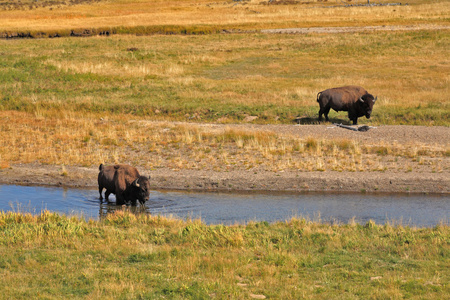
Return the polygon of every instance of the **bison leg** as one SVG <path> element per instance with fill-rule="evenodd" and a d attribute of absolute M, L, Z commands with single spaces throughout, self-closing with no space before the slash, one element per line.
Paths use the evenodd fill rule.
<path fill-rule="evenodd" d="M 99 187 L 99 196 L 100 194 L 99 199 L 102 200 L 103 200 L 102 193 L 103 187 Z"/>
<path fill-rule="evenodd" d="M 353 125 L 357 125 L 357 121 L 358 117 L 357 114 L 350 110 L 349 110 L 348 114 L 348 118 L 353 122 Z"/>
<path fill-rule="evenodd" d="M 324 116 L 325 114 L 325 119 L 328 123 L 329 119 L 328 114 L 330 110 L 330 108 L 327 108 L 325 111 Z"/>
<path fill-rule="evenodd" d="M 326 107 L 322 108 L 322 106 L 319 111 L 319 116 L 318 120 L 321 121 L 322 121 L 322 114 L 326 115 L 325 116 L 325 120 L 328 121 L 329 121 L 328 114 L 330 110 L 330 107 Z"/>
<path fill-rule="evenodd" d="M 116 205 L 122 205 L 127 204 L 122 194 L 118 193 L 116 193 Z"/>
<path fill-rule="evenodd" d="M 322 106 L 319 111 L 319 121 L 322 121 L 322 114 L 326 115 L 325 116 L 325 120 L 328 121 L 329 121 L 328 114 L 330 110 L 330 107 L 326 107 L 322 108 Z"/>

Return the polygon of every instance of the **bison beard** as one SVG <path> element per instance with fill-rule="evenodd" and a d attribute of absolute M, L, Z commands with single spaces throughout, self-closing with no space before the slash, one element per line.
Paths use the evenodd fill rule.
<path fill-rule="evenodd" d="M 128 165 L 120 164 L 112 166 L 103 166 L 103 163 L 99 167 L 98 180 L 100 199 L 103 199 L 102 194 L 103 189 L 106 188 L 105 197 L 107 201 L 111 193 L 116 195 L 116 204 L 118 205 L 129 204 L 136 205 L 136 201 L 138 200 L 142 206 L 149 198 L 150 187 L 149 178 L 140 175 L 137 169 Z"/>
<path fill-rule="evenodd" d="M 346 86 L 344 87 L 334 88 L 328 89 L 318 93 L 317 100 L 320 106 L 319 115 L 319 121 L 323 120 L 321 115 L 325 115 L 326 121 L 329 121 L 328 114 L 331 108 L 337 112 L 340 111 L 348 111 L 348 116 L 351 121 L 353 121 L 353 125 L 356 125 L 358 117 L 366 116 L 366 118 L 370 118 L 374 104 L 377 99 L 367 92 L 364 88 L 357 86 Z"/>
<path fill-rule="evenodd" d="M 124 203 L 133 205 L 137 205 L 136 204 L 137 199 L 141 205 L 144 205 L 147 200 L 149 197 L 149 192 L 150 188 L 149 184 L 149 180 L 146 176 L 141 176 L 135 180 L 122 194 L 124 202 Z M 116 202 L 118 205 L 117 201 L 116 199 Z"/>

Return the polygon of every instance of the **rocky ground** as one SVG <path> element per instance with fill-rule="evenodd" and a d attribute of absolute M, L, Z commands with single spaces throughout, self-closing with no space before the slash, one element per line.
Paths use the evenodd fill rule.
<path fill-rule="evenodd" d="M 292 192 L 313 191 L 374 192 L 442 193 L 446 194 L 450 193 L 450 160 L 447 154 L 439 159 L 439 169 L 429 167 L 425 165 L 415 164 L 407 171 L 400 169 L 390 169 L 383 171 L 348 172 L 328 171 L 316 171 L 294 170 L 275 172 L 260 170 L 238 170 L 222 171 L 181 169 L 177 170 L 165 168 L 151 169 L 137 166 L 142 174 L 151 176 L 152 188 L 157 189 L 203 190 L 210 191 L 288 191 Z M 242 124 L 231 125 L 213 124 L 205 124 L 199 126 L 210 126 L 218 130 L 233 127 L 253 131 L 261 131 L 266 130 L 281 134 L 287 134 L 301 138 L 313 137 L 323 139 L 340 137 L 364 143 L 378 144 L 383 143 L 389 144 L 393 142 L 399 143 L 441 146 L 449 152 L 450 128 L 437 126 L 433 127 L 417 126 L 381 126 L 373 128 L 366 132 L 358 132 L 340 128 L 331 124 L 323 125 L 264 125 Z M 98 167 L 59 166 L 36 164 L 16 164 L 0 170 L 0 184 L 39 185 L 97 188 L 97 182 Z"/>

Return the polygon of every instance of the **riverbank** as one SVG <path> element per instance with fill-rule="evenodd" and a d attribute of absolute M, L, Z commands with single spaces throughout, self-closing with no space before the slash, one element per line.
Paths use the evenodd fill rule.
<path fill-rule="evenodd" d="M 296 192 L 313 191 L 429 193 L 450 193 L 449 127 L 439 126 L 379 126 L 364 132 L 348 130 L 331 125 L 268 125 L 246 124 L 208 124 L 179 122 L 127 121 L 120 127 L 114 128 L 113 132 L 129 131 L 130 141 L 105 145 L 101 139 L 95 147 L 98 155 L 82 154 L 85 147 L 75 151 L 74 157 L 79 160 L 110 164 L 111 162 L 98 160 L 104 153 L 113 152 L 120 156 L 118 161 L 136 166 L 141 174 L 151 177 L 152 189 L 223 191 L 281 191 Z M 76 166 L 67 155 L 62 157 L 68 164 L 36 163 L 8 163 L 0 168 L 0 184 L 36 185 L 97 188 L 98 164 L 87 167 Z M 157 142 L 152 144 L 132 139 L 143 131 L 152 138 L 158 137 Z M 50 145 L 45 152 L 47 157 L 58 149 Z M 117 125 L 112 121 L 102 120 L 107 129 Z M 34 147 L 48 143 L 49 137 L 44 135 L 40 144 L 36 143 Z M 75 148 L 80 146 L 77 138 L 67 143 Z M 30 148 L 28 156 L 39 152 L 41 148 Z M 23 147 L 21 155 L 25 157 Z M 73 148 L 65 150 L 74 152 Z M 117 138 L 112 136 L 108 141 Z M 28 143 L 27 147 L 34 146 Z"/>
<path fill-rule="evenodd" d="M 303 192 L 307 191 L 354 192 L 416 193 L 431 193 L 450 194 L 450 179 L 447 173 L 417 172 L 344 172 L 327 171 L 321 172 L 306 172 L 298 171 L 270 172 L 236 171 L 222 172 L 195 170 L 179 170 L 159 169 L 153 170 L 140 168 L 142 174 L 151 176 L 151 189 L 165 190 L 228 191 L 252 191 Z M 98 169 L 93 167 L 57 166 L 33 164 L 19 164 L 0 170 L 0 184 L 56 186 L 92 188 L 97 188 L 97 179 Z"/>

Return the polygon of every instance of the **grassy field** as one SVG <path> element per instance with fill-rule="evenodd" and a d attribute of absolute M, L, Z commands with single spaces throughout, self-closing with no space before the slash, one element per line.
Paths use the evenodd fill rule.
<path fill-rule="evenodd" d="M 224 34 L 167 36 L 163 35 L 144 36 L 118 35 L 108 37 L 0 40 L 0 123 L 2 134 L 0 153 L 0 166 L 4 168 L 15 163 L 40 163 L 90 166 L 105 162 L 121 162 L 154 167 L 227 169 L 230 165 L 245 169 L 260 166 L 268 170 L 300 169 L 309 170 L 324 170 L 349 171 L 386 170 L 388 164 L 382 155 L 406 157 L 421 164 L 432 163 L 434 172 L 442 171 L 440 159 L 448 157 L 447 145 L 363 145 L 349 141 L 296 140 L 292 137 L 281 137 L 270 133 L 264 137 L 247 131 L 222 133 L 208 132 L 196 126 L 169 125 L 173 121 L 232 123 L 291 124 L 297 116 L 315 125 L 318 111 L 316 96 L 322 89 L 351 83 L 360 85 L 379 97 L 371 119 L 360 118 L 360 123 L 372 125 L 450 125 L 450 102 L 441 96 L 449 94 L 448 31 L 427 30 L 410 32 L 383 32 L 330 35 Z M 332 122 L 348 122 L 345 112 L 330 112 Z M 412 168 L 411 164 L 399 161 L 397 169 Z M 158 125 L 145 124 L 149 120 L 164 121 Z"/>
<path fill-rule="evenodd" d="M 219 133 L 205 132 L 194 126 L 188 128 L 163 124 L 151 128 L 140 122 L 145 120 L 233 123 L 243 122 L 292 124 L 299 117 L 314 124 L 318 113 L 317 93 L 329 87 L 351 84 L 361 85 L 378 97 L 371 120 L 361 118 L 360 122 L 372 125 L 396 124 L 450 126 L 450 103 L 443 95 L 449 95 L 449 66 L 448 49 L 450 45 L 448 30 L 428 30 L 412 31 L 293 35 L 251 33 L 187 35 L 136 35 L 139 26 L 173 26 L 222 25 L 231 30 L 234 17 L 216 8 L 247 10 L 258 8 L 268 13 L 258 21 L 246 19 L 244 29 L 252 29 L 289 26 L 307 26 L 307 23 L 290 23 L 293 19 L 308 22 L 313 16 L 328 10 L 341 13 L 341 25 L 361 26 L 348 20 L 359 20 L 363 11 L 380 10 L 366 25 L 377 25 L 377 17 L 389 24 L 447 24 L 447 19 L 442 16 L 449 2 L 414 2 L 404 7 L 385 7 L 323 8 L 330 3 L 317 3 L 289 5 L 263 5 L 255 2 L 214 4 L 203 2 L 164 1 L 160 2 L 84 2 L 50 10 L 46 7 L 28 9 L 24 0 L 19 7 L 0 10 L 0 30 L 25 29 L 34 22 L 53 28 L 76 28 L 72 20 L 80 20 L 75 13 L 86 14 L 82 22 L 99 24 L 105 9 L 113 11 L 115 26 L 131 26 L 125 17 L 133 16 L 136 25 L 132 31 L 122 30 L 122 34 L 84 38 L 30 39 L 0 40 L 0 123 L 2 134 L 0 153 L 0 167 L 5 168 L 11 164 L 32 162 L 90 166 L 99 162 L 124 161 L 134 164 L 174 168 L 212 168 L 219 170 L 231 165 L 249 168 L 260 165 L 269 170 L 297 169 L 324 170 L 325 162 L 333 170 L 386 170 L 386 163 L 372 155 L 386 153 L 409 158 L 423 164 L 430 158 L 435 165 L 433 170 L 439 172 L 440 159 L 449 153 L 445 145 L 360 145 L 347 141 L 296 140 L 292 137 L 282 137 L 283 143 L 278 146 L 279 137 L 272 134 L 262 137 L 249 132 Z M 198 21 L 190 15 L 194 9 L 203 17 L 205 8 L 215 13 L 219 10 L 229 22 L 213 14 L 212 23 Z M 405 13 L 400 23 L 382 13 L 387 8 Z M 135 11 L 138 4 L 155 14 L 162 14 L 157 18 L 146 18 Z M 346 114 L 330 112 L 334 122 L 348 122 Z M 323 15 L 328 22 L 321 25 L 333 25 L 339 15 L 328 13 Z M 291 21 L 284 22 L 275 12 L 289 16 Z M 423 12 L 430 5 L 442 8 Z M 337 159 L 336 152 L 349 159 Z M 412 166 L 399 162 L 407 169 Z M 181 158 L 180 152 L 189 154 Z M 121 13 L 125 19 L 116 17 Z M 145 24 L 144 19 L 154 23 Z"/>
<path fill-rule="evenodd" d="M 411 0 L 400 6 L 344 7 L 344 5 L 366 4 L 367 0 L 333 1 L 295 1 L 289 0 L 265 1 L 257 0 L 237 1 L 227 0 L 223 1 L 195 0 L 121 0 L 107 1 L 77 0 L 69 1 L 61 0 L 49 1 L 17 0 L 9 1 L 1 0 L 0 5 L 0 32 L 30 32 L 35 35 L 53 35 L 57 33 L 62 36 L 71 34 L 71 30 L 80 31 L 85 29 L 96 32 L 107 31 L 114 33 L 133 33 L 146 34 L 160 32 L 201 33 L 225 30 L 250 30 L 272 28 L 325 26 L 407 25 L 416 24 L 448 24 L 450 5 L 447 1 L 435 1 Z M 397 1 L 379 0 L 370 2 L 378 4 L 396 3 Z"/>
<path fill-rule="evenodd" d="M 449 24 L 450 2 L 413 0 L 401 6 L 343 7 L 344 3 L 331 1 L 306 2 L 302 1 L 228 1 L 218 2 L 185 0 L 171 1 L 120 0 L 110 1 L 95 1 L 87 0 L 38 2 L 29 0 L 0 1 L 0 33 L 29 33 L 35 36 L 67 36 L 106 32 L 117 35 L 82 39 L 63 38 L 38 40 L 0 40 L 0 109 L 25 111 L 39 115 L 94 112 L 142 116 L 167 120 L 238 122 L 250 115 L 258 117 L 256 123 L 290 123 L 297 116 L 311 117 L 317 114 L 316 94 L 326 88 L 349 84 L 361 85 L 380 99 L 375 108 L 373 124 L 449 125 L 449 103 L 442 95 L 449 95 L 448 30 L 433 30 L 433 26 Z M 428 30 L 408 32 L 370 32 L 354 34 L 271 35 L 258 33 L 259 29 L 270 28 L 329 26 L 413 25 L 428 24 Z M 219 33 L 225 30 L 245 33 L 228 35 Z M 367 1 L 346 1 L 353 6 Z M 376 4 L 390 3 L 382 0 Z"/>
<path fill-rule="evenodd" d="M 0 109 L 24 111 L 42 116 L 92 112 L 103 114 L 128 114 L 166 120 L 184 120 L 224 122 L 240 122 L 248 115 L 259 117 L 253 122 L 264 123 L 292 123 L 296 116 L 316 118 L 318 108 L 316 97 L 318 92 L 330 87 L 352 84 L 364 86 L 370 93 L 378 96 L 372 119 L 363 122 L 373 124 L 449 125 L 449 102 L 442 95 L 449 95 L 448 77 L 450 73 L 448 51 L 450 44 L 447 31 L 431 31 L 413 32 L 387 32 L 331 35 L 219 34 L 196 36 L 120 36 L 79 39 L 68 38 L 29 40 L 0 40 L 2 54 L 0 58 Z M 346 119 L 345 113 L 341 113 L 342 119 Z"/>
<path fill-rule="evenodd" d="M 333 225 L 297 218 L 273 224 L 262 222 L 234 226 L 206 225 L 197 220 L 184 221 L 118 211 L 101 221 L 85 221 L 76 217 L 68 217 L 45 212 L 37 216 L 17 213 L 0 213 L 0 273 L 3 279 L 1 290 L 2 298 L 27 299 L 33 298 L 50 299 L 72 298 L 135 299 L 211 299 L 378 299 L 383 298 L 442 299 L 450 293 L 448 270 L 450 266 L 449 227 L 445 225 L 419 229 L 397 224 L 376 225 L 372 221 L 362 226 L 351 222 L 347 225 Z"/>
<path fill-rule="evenodd" d="M 359 122 L 371 125 L 450 125 L 449 88 L 449 30 L 432 29 L 438 25 L 449 25 L 450 2 L 413 0 L 402 6 L 344 7 L 342 1 L 248 1 L 159 0 L 83 1 L 0 1 L 0 36 L 60 37 L 53 39 L 0 39 L 0 168 L 9 168 L 18 163 L 61 165 L 62 175 L 67 175 L 63 165 L 96 166 L 101 162 L 122 162 L 153 168 L 221 170 L 259 168 L 276 172 L 285 170 L 370 172 L 392 170 L 406 172 L 426 166 L 428 172 L 448 172 L 449 145 L 370 144 L 338 139 L 325 141 L 313 137 L 299 140 L 294 137 L 229 128 L 219 132 L 203 128 L 201 123 L 226 123 L 292 124 L 297 117 L 315 124 L 318 110 L 316 94 L 327 88 L 350 84 L 360 85 L 378 97 L 371 120 L 363 118 Z M 0 298 L 29 299 L 91 298 L 122 299 L 207 299 L 211 298 L 254 299 L 373 299 L 386 298 L 441 299 L 449 294 L 449 225 L 420 229 L 396 224 L 334 225 L 298 218 L 274 224 L 263 222 L 232 226 L 208 226 L 197 220 L 179 220 L 117 212 L 100 221 L 89 221 L 45 212 L 38 216 L 1 212 L 0 217 Z M 303 35 L 262 34 L 259 29 L 322 26 L 365 26 L 369 25 L 428 25 L 425 30 Z M 329 114 L 333 121 L 346 122 L 346 113 Z M 348 4 L 361 4 L 367 1 L 347 1 Z M 74 38 L 71 34 L 91 37 Z"/>

